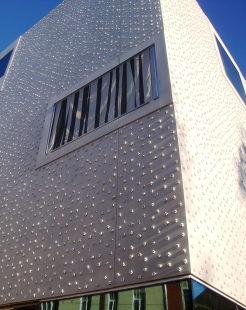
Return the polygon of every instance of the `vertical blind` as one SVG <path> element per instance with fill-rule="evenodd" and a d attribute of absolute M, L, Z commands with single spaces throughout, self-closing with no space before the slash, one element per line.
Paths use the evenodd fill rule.
<path fill-rule="evenodd" d="M 158 90 L 155 51 L 153 46 L 152 46 L 90 83 L 56 104 L 54 106 L 47 149 L 47 153 L 95 129 L 108 122 L 145 104 L 158 97 Z"/>

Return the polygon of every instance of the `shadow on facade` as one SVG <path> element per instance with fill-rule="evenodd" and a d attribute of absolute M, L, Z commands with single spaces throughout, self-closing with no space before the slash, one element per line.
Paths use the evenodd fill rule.
<path fill-rule="evenodd" d="M 239 158 L 240 160 L 238 164 L 238 167 L 240 179 L 240 185 L 241 191 L 244 197 L 246 196 L 246 129 L 242 129 L 241 136 L 242 141 L 241 145 L 239 149 Z"/>

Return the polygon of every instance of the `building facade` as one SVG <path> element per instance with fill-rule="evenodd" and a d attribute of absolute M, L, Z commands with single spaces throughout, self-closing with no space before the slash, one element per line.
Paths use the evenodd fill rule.
<path fill-rule="evenodd" d="M 246 138 L 245 81 L 232 57 L 195 0 L 86 0 L 65 0 L 41 21 L 0 54 L 0 107 L 1 217 L 1 270 L 0 303 L 3 308 L 52 309 L 162 310 L 199 309 L 246 309 L 245 238 L 246 180 Z"/>

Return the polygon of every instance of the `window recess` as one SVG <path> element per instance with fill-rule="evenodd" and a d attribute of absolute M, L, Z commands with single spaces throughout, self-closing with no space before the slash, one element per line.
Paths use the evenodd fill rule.
<path fill-rule="evenodd" d="M 54 105 L 48 142 L 47 144 L 46 153 L 52 152 L 54 150 L 81 136 L 86 134 L 99 127 L 141 106 L 150 102 L 158 97 L 158 92 L 156 63 L 155 50 L 153 45 L 151 47 L 141 52 L 107 73 L 62 100 Z"/>

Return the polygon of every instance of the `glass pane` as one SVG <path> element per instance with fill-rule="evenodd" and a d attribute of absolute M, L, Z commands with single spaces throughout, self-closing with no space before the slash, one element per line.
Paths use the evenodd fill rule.
<path fill-rule="evenodd" d="M 96 296 L 92 296 L 91 299 L 91 308 L 87 310 L 102 310 L 99 308 L 101 300 L 100 299 L 100 295 L 94 295 Z M 102 297 L 105 295 L 101 295 Z"/>
<path fill-rule="evenodd" d="M 106 294 L 105 293 L 104 304 L 104 310 L 118 310 L 118 292 L 114 292 Z"/>
<path fill-rule="evenodd" d="M 136 107 L 136 102 L 135 83 L 135 79 L 134 81 L 135 76 L 134 63 L 134 59 L 131 59 L 133 60 L 127 62 L 126 66 L 127 74 L 127 97 L 126 101 L 127 103 L 126 112 L 129 112 L 135 109 Z"/>
<path fill-rule="evenodd" d="M 121 116 L 122 108 L 121 109 L 122 99 L 122 95 L 123 77 L 123 65 L 122 65 L 117 68 L 116 69 L 116 92 L 115 109 L 115 118 Z"/>
<path fill-rule="evenodd" d="M 246 308 L 240 307 L 242 306 L 237 305 L 237 308 L 235 309 L 240 310 L 246 310 Z"/>
<path fill-rule="evenodd" d="M 151 77 L 150 58 L 150 49 L 149 49 L 142 53 L 142 58 L 141 56 L 142 62 L 143 77 L 144 95 L 144 102 L 142 103 L 146 103 L 151 101 L 153 97 L 152 96 L 152 92 Z"/>
<path fill-rule="evenodd" d="M 10 59 L 12 54 L 13 50 L 11 51 L 5 56 L 1 59 L 0 60 L 0 78 L 4 75 Z"/>
<path fill-rule="evenodd" d="M 59 310 L 81 310 L 82 298 L 76 298 L 72 299 L 64 300 L 59 301 Z"/>
<path fill-rule="evenodd" d="M 133 295 L 133 291 L 131 290 L 126 291 L 118 292 L 118 305 L 117 310 L 132 310 Z"/>
<path fill-rule="evenodd" d="M 124 63 L 122 66 L 122 89 L 121 106 L 121 115 L 125 114 L 127 111 L 127 63 Z"/>
<path fill-rule="evenodd" d="M 102 78 L 101 96 L 100 109 L 99 122 L 99 126 L 103 125 L 105 122 L 106 115 L 108 108 L 109 103 L 110 105 L 110 100 L 111 90 L 110 85 L 110 73 L 106 73 Z"/>
<path fill-rule="evenodd" d="M 68 107 L 66 125 L 66 130 L 65 135 L 64 144 L 72 140 L 71 134 L 73 134 L 72 123 L 73 113 L 75 94 L 72 94 L 72 95 L 68 97 Z"/>
<path fill-rule="evenodd" d="M 216 37 L 217 44 L 221 55 L 221 56 L 226 73 L 228 77 L 240 96 L 245 103 L 246 103 L 246 96 L 244 88 L 238 71 L 232 62 L 224 49 Z"/>
<path fill-rule="evenodd" d="M 109 304 L 109 300 L 113 300 L 115 298 L 115 308 L 112 310 L 166 310 L 166 300 L 164 286 L 159 284 L 158 286 L 154 286 L 146 288 L 143 288 L 118 292 L 116 297 L 111 296 L 111 297 L 107 299 Z M 107 308 L 105 302 L 105 310 L 111 310 L 111 308 Z"/>
<path fill-rule="evenodd" d="M 139 289 L 134 289 L 133 292 L 133 302 L 132 300 L 133 308 L 135 310 L 145 310 L 146 302 L 146 295 L 144 287 Z"/>
<path fill-rule="evenodd" d="M 180 284 L 181 293 L 183 309 L 187 310 L 188 309 L 192 309 L 192 295 L 191 290 L 190 281 L 181 281 Z"/>
<path fill-rule="evenodd" d="M 166 306 L 165 293 L 162 285 L 157 285 L 159 286 L 154 286 L 146 288 L 145 287 L 146 297 L 146 310 L 166 310 Z"/>
<path fill-rule="evenodd" d="M 217 293 L 209 289 L 203 285 L 193 280 L 192 281 L 192 292 L 195 309 L 200 310 L 206 309 L 210 310 L 236 310 L 236 304 L 235 304 L 231 301 Z"/>
<path fill-rule="evenodd" d="M 81 297 L 72 299 L 64 300 L 59 301 L 59 308 L 57 305 L 57 308 L 52 308 L 52 303 L 54 302 L 45 303 L 41 303 L 41 309 L 44 310 L 103 310 L 104 300 L 104 295 L 102 294 L 103 295 L 85 296 Z M 49 304 L 49 307 L 44 308 L 44 304 Z M 99 306 L 102 305 L 101 307 Z"/>
<path fill-rule="evenodd" d="M 75 138 L 79 137 L 80 124 L 81 120 L 82 112 L 83 94 L 83 90 L 85 89 L 83 89 L 78 92 L 79 93 L 78 100 L 78 104 L 76 112 L 74 128 L 73 139 L 77 139 Z"/>
<path fill-rule="evenodd" d="M 98 79 L 90 84 L 90 89 L 89 106 L 87 122 L 85 130 L 85 133 L 92 131 L 95 127 L 95 119 L 96 109 L 97 99 L 97 95 Z"/>
<path fill-rule="evenodd" d="M 66 131 L 66 122 L 68 109 L 67 106 L 67 99 L 66 99 L 61 102 L 62 103 L 57 104 L 55 115 L 55 119 L 57 119 L 57 124 L 55 130 L 54 142 L 53 149 L 55 149 L 59 147 L 64 144 L 65 135 Z"/>
<path fill-rule="evenodd" d="M 107 111 L 105 117 L 105 123 L 111 121 L 115 118 L 115 110 L 116 92 L 116 69 L 110 72 L 110 85 L 111 85 L 109 94 L 108 101 Z"/>
<path fill-rule="evenodd" d="M 134 80 L 135 90 L 136 104 L 136 108 L 140 106 L 140 95 L 139 88 L 140 90 L 139 79 L 139 56 L 135 56 L 133 60 L 131 60 L 131 67 L 133 72 L 134 70 Z"/>
<path fill-rule="evenodd" d="M 89 85 L 85 87 L 80 91 L 83 92 L 82 107 L 80 123 L 79 132 L 79 136 L 87 132 L 87 121 L 89 108 L 90 94 L 90 87 Z"/>
<path fill-rule="evenodd" d="M 152 90 L 153 98 L 151 99 L 155 99 L 159 97 L 158 81 L 157 74 L 157 69 L 156 58 L 155 49 L 153 45 L 150 49 L 151 66 L 151 70 L 152 86 Z"/>
<path fill-rule="evenodd" d="M 61 105 L 60 103 L 59 103 L 55 105 L 53 109 L 52 121 L 52 125 L 50 129 L 50 139 L 49 144 L 47 150 L 48 153 L 54 149 L 55 138 L 57 129 L 57 125 L 60 111 Z"/>
<path fill-rule="evenodd" d="M 71 118 L 69 122 L 69 131 L 67 141 L 68 142 L 74 139 L 75 128 L 76 122 L 77 113 L 79 101 L 79 92 L 78 92 L 71 96 L 71 100 L 70 105 L 71 103 L 71 109 L 72 109 L 70 118 Z"/>

